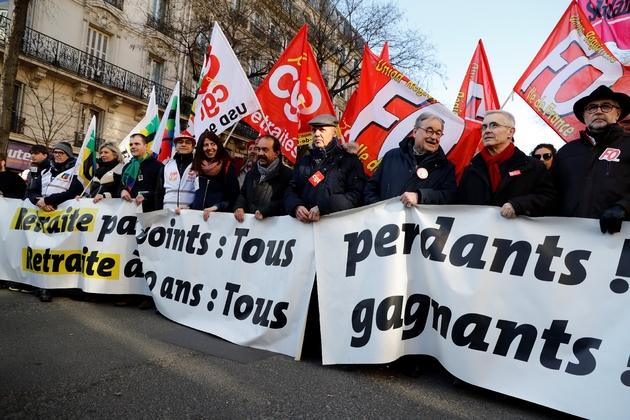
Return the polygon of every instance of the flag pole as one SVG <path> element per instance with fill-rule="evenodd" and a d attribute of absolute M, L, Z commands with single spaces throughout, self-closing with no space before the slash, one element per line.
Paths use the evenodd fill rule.
<path fill-rule="evenodd" d="M 513 90 L 502 105 L 500 109 L 502 110 L 510 99 L 513 99 L 514 95 L 514 91 Z"/>
<path fill-rule="evenodd" d="M 231 131 L 229 133 L 223 145 L 225 147 L 227 144 L 236 127 L 238 123 L 238 120 L 232 127 Z"/>
<path fill-rule="evenodd" d="M 84 197 L 84 196 L 86 192 L 89 188 L 93 180 L 93 177 L 88 183 L 81 194 L 80 193 L 79 197 Z"/>

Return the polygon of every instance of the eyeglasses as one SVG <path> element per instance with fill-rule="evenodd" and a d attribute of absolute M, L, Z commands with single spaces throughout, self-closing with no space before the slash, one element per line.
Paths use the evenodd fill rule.
<path fill-rule="evenodd" d="M 427 136 L 431 137 L 435 134 L 438 139 L 442 137 L 444 133 L 441 131 L 440 130 L 436 131 L 435 132 L 432 128 L 426 129 L 422 127 L 417 127 L 417 129 L 419 129 L 423 130 L 426 134 Z"/>
<path fill-rule="evenodd" d="M 55 155 L 62 155 L 66 153 L 63 151 L 53 151 L 52 153 Z"/>
<path fill-rule="evenodd" d="M 504 125 L 499 124 L 495 122 L 492 122 L 488 124 L 483 124 L 481 127 L 481 131 L 484 132 L 489 128 L 492 131 L 499 127 L 512 128 L 512 127 Z"/>
<path fill-rule="evenodd" d="M 613 108 L 620 109 L 618 106 L 606 103 L 602 104 L 592 104 L 585 107 L 585 112 L 592 114 L 596 113 L 599 108 L 603 113 L 607 113 L 613 110 Z"/>
<path fill-rule="evenodd" d="M 536 159 L 540 160 L 541 159 L 545 161 L 549 161 L 553 156 L 553 154 L 551 153 L 545 153 L 543 154 L 533 154 L 532 156 Z"/>

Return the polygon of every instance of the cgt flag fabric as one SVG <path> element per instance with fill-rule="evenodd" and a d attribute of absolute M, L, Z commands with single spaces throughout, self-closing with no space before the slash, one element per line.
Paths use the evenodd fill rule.
<path fill-rule="evenodd" d="M 88 130 L 85 135 L 83 143 L 77 158 L 77 162 L 75 168 L 75 174 L 85 189 L 88 188 L 94 176 L 96 168 L 97 151 L 96 148 L 96 117 L 93 115 Z"/>
<path fill-rule="evenodd" d="M 499 101 L 482 40 L 480 39 L 455 102 L 453 112 L 465 121 L 465 130 L 461 138 L 448 154 L 448 159 L 455 164 L 457 181 L 461 179 L 463 171 L 477 151 L 481 138 L 481 127 L 486 111 L 500 109 Z"/>
<path fill-rule="evenodd" d="M 600 38 L 605 42 L 614 42 L 619 49 L 630 50 L 630 0 L 577 0 L 580 6 L 593 26 Z"/>
<path fill-rule="evenodd" d="M 294 164 L 297 154 L 297 146 L 307 144 L 311 142 L 310 128 L 307 123 L 317 115 L 326 114 L 337 115 L 328 93 L 327 89 L 311 47 L 307 40 L 307 26 L 305 23 L 257 90 L 256 94 L 262 106 L 262 111 L 256 112 L 246 119 L 247 123 L 261 134 L 269 133 L 277 137 L 281 142 L 283 154 Z"/>
<path fill-rule="evenodd" d="M 180 82 L 178 81 L 174 88 L 157 130 L 151 151 L 155 154 L 160 162 L 163 162 L 171 157 L 174 145 L 172 140 L 181 133 L 180 122 Z"/>
<path fill-rule="evenodd" d="M 299 354 L 315 272 L 312 227 L 289 217 L 273 217 L 261 222 L 247 214 L 244 223 L 238 223 L 230 213 L 214 213 L 206 223 L 199 211 L 183 211 L 180 215 L 165 210 L 137 215 L 145 233 L 137 240 L 148 284 L 160 313 L 178 323 L 219 336 L 237 344 L 273 351 L 295 357 Z"/>
<path fill-rule="evenodd" d="M 254 91 L 237 58 L 216 21 L 213 28 L 211 41 L 206 60 L 195 103 L 195 114 L 193 118 L 194 132 L 199 134 L 208 129 L 214 133 L 219 134 L 253 112 L 260 109 L 260 105 Z"/>
<path fill-rule="evenodd" d="M 577 100 L 591 93 L 601 85 L 606 85 L 613 90 L 630 94 L 630 67 L 623 66 L 596 34 L 591 24 L 576 2 L 571 3 L 536 57 L 515 85 L 514 92 L 525 100 L 532 109 L 566 142 L 576 139 L 580 130 L 584 129 L 584 124 L 580 123 L 573 113 L 572 107 Z"/>
<path fill-rule="evenodd" d="M 360 364 L 387 363 L 407 354 L 433 355 L 452 375 L 468 383 L 586 418 L 626 419 L 630 410 L 628 394 L 630 387 L 630 313 L 627 309 L 630 276 L 630 224 L 625 222 L 620 235 L 601 235 L 597 220 L 569 218 L 504 219 L 497 209 L 484 206 L 416 206 L 406 209 L 397 198 L 374 205 L 329 216 L 314 224 L 323 364 Z"/>
<path fill-rule="evenodd" d="M 359 145 L 358 157 L 363 162 L 366 173 L 371 176 L 385 153 L 398 145 L 400 141 L 411 133 L 417 116 L 424 112 L 430 112 L 440 116 L 445 122 L 445 133 L 441 140 L 440 144 L 447 153 L 460 138 L 464 130 L 464 121 L 441 104 L 427 92 L 393 67 L 386 61 L 373 53 L 366 45 L 364 51 L 360 81 L 356 101 L 356 117 L 350 129 L 349 141 L 356 141 Z"/>

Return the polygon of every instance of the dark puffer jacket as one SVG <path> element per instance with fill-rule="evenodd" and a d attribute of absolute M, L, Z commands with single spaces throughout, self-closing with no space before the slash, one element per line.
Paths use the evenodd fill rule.
<path fill-rule="evenodd" d="M 356 155 L 346 152 L 338 143 L 335 137 L 326 148 L 326 156 L 317 163 L 312 151 L 298 163 L 292 179 L 285 193 L 284 203 L 287 214 L 295 217 L 295 209 L 301 205 L 309 209 L 318 206 L 321 215 L 326 215 L 335 212 L 358 207 L 363 205 L 363 197 L 366 179 L 363 167 Z M 318 171 L 325 177 L 314 186 L 309 179 Z"/>
<path fill-rule="evenodd" d="M 457 188 L 454 165 L 447 159 L 441 147 L 434 153 L 426 157 L 419 166 L 413 153 L 414 137 L 407 137 L 399 143 L 399 148 L 388 151 L 377 168 L 372 178 L 368 180 L 365 192 L 365 203 L 370 204 L 399 196 L 404 192 L 417 192 L 419 197 L 419 204 L 453 204 L 457 202 Z M 425 179 L 421 179 L 417 176 L 416 172 L 419 167 L 425 168 L 429 174 Z"/>
<path fill-rule="evenodd" d="M 545 165 L 540 161 L 526 155 L 516 147 L 513 156 L 498 166 L 502 177 L 495 194 L 492 193 L 487 166 L 481 154 L 477 154 L 465 169 L 459 187 L 459 202 L 463 204 L 502 206 L 508 202 L 512 205 L 517 215 L 523 215 L 535 217 L 552 215 L 556 212 L 557 200 L 557 195 Z"/>
<path fill-rule="evenodd" d="M 558 151 L 551 169 L 551 175 L 560 197 L 560 215 L 567 217 L 599 218 L 605 210 L 616 205 L 622 206 L 630 216 L 630 134 L 621 127 L 615 124 L 610 127 L 608 133 L 594 145 L 587 134 L 581 131 L 580 138 L 566 144 Z"/>
<path fill-rule="evenodd" d="M 266 178 L 263 182 L 259 182 L 260 177 L 260 173 L 257 165 L 254 165 L 251 170 L 247 172 L 245 178 L 235 205 L 234 210 L 241 208 L 247 213 L 254 214 L 258 209 L 263 217 L 286 215 L 284 204 L 284 193 L 290 182 L 293 176 L 293 170 L 287 167 L 280 162 L 276 170 Z"/>

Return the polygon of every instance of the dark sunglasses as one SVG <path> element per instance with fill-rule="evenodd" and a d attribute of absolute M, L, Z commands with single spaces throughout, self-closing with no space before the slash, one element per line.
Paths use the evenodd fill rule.
<path fill-rule="evenodd" d="M 547 161 L 551 159 L 553 157 L 552 153 L 545 153 L 543 154 L 533 154 L 532 156 L 537 159 L 540 160 L 541 158 L 545 161 Z"/>

